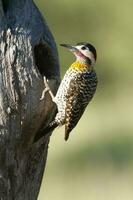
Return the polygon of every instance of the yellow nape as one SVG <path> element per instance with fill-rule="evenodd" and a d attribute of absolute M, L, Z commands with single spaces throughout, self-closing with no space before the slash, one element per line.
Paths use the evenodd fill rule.
<path fill-rule="evenodd" d="M 73 69 L 82 71 L 90 69 L 91 66 L 89 64 L 78 61 L 76 61 L 73 63 L 72 64 L 70 67 L 70 69 Z"/>

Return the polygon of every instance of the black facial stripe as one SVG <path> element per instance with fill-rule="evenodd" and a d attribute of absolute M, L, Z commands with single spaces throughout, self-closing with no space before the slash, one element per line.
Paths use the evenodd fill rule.
<path fill-rule="evenodd" d="M 86 60 L 87 58 L 87 64 L 88 62 L 90 66 L 92 63 L 91 59 L 87 57 Z"/>

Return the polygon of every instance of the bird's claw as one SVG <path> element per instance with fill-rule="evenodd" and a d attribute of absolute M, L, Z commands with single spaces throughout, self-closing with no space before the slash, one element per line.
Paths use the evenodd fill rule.
<path fill-rule="evenodd" d="M 50 89 L 45 76 L 43 77 L 44 81 L 45 89 L 43 90 L 40 100 L 43 100 L 46 93 L 46 92 L 50 91 Z"/>
<path fill-rule="evenodd" d="M 40 100 L 43 100 L 46 92 L 48 92 L 48 88 L 45 88 L 42 93 L 41 98 L 40 96 Z"/>
<path fill-rule="evenodd" d="M 47 82 L 45 75 L 43 79 L 44 79 L 44 81 L 45 89 L 43 90 L 40 100 L 43 100 L 46 92 L 50 92 L 49 93 L 54 103 L 54 96 L 48 84 L 48 80 Z"/>

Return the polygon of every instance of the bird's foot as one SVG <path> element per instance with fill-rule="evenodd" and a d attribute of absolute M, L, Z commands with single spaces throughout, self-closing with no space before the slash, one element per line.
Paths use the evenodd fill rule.
<path fill-rule="evenodd" d="M 47 92 L 49 92 L 50 95 L 53 101 L 54 101 L 54 96 L 48 84 L 48 82 L 45 76 L 43 77 L 44 81 L 45 89 L 43 90 L 40 100 L 43 100 L 46 93 Z"/>

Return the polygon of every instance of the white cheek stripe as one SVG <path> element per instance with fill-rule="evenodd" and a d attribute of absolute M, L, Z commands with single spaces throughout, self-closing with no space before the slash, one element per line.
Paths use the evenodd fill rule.
<path fill-rule="evenodd" d="M 85 56 L 90 58 L 92 63 L 95 63 L 95 61 L 93 53 L 89 51 L 87 51 L 83 53 L 84 52 L 82 52 Z"/>
<path fill-rule="evenodd" d="M 82 50 L 81 48 L 85 45 L 80 45 L 82 46 L 76 46 L 76 48 L 80 50 L 82 54 L 89 58 L 90 58 L 90 59 L 93 65 L 95 63 L 95 59 L 93 54 L 89 49 L 88 47 L 87 50 Z"/>

